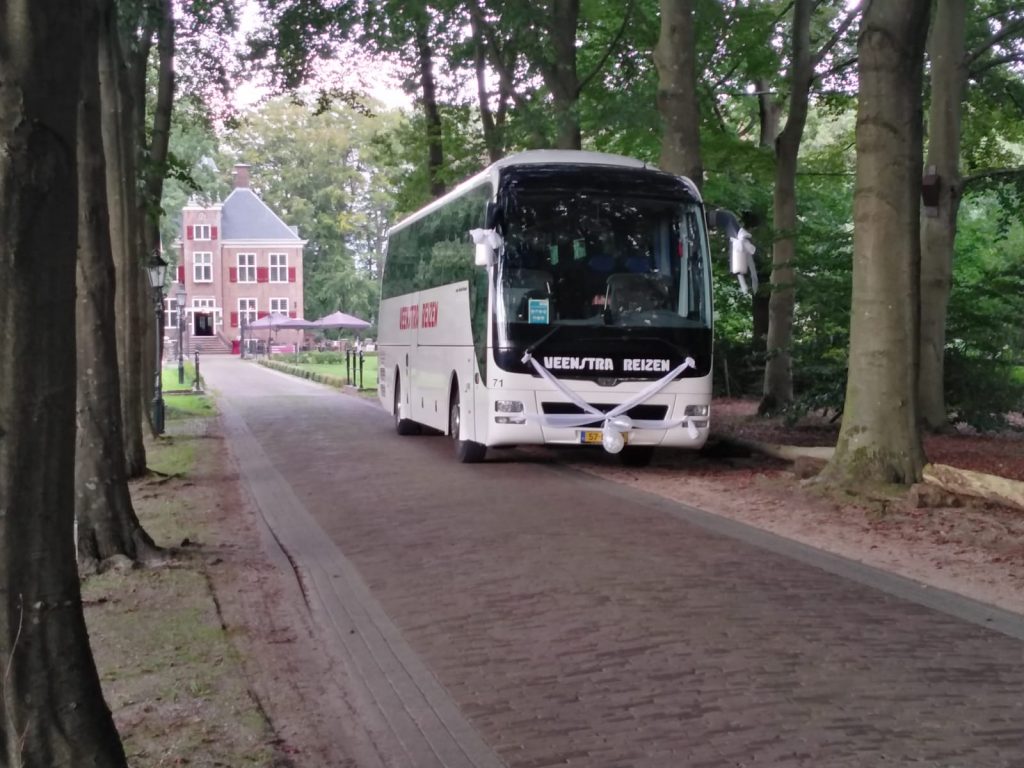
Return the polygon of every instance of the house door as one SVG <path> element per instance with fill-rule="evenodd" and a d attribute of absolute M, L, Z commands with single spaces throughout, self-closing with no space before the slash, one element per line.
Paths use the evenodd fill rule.
<path fill-rule="evenodd" d="M 214 336 L 214 326 L 212 313 L 206 313 L 194 312 L 194 335 L 198 337 L 203 336 Z"/>

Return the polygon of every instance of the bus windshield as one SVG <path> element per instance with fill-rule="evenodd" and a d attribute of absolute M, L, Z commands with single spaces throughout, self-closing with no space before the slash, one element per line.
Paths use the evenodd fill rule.
<path fill-rule="evenodd" d="M 702 210 L 696 202 L 616 193 L 604 190 L 544 189 L 517 191 L 515 202 L 504 212 L 504 249 L 496 270 L 495 326 L 500 347 L 514 346 L 552 326 L 587 326 L 627 332 L 641 329 L 656 333 L 658 329 L 710 329 L 711 319 L 708 250 Z"/>

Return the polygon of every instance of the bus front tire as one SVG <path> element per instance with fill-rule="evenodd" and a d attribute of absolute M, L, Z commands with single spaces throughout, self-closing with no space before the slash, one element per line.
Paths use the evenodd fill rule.
<path fill-rule="evenodd" d="M 411 420 L 401 418 L 401 392 L 400 379 L 396 374 L 394 389 L 395 393 L 394 402 L 394 412 L 395 428 L 398 435 L 405 436 L 418 434 L 420 430 L 418 424 Z"/>
<path fill-rule="evenodd" d="M 477 442 L 460 439 L 461 415 L 460 401 L 457 388 L 452 392 L 449 421 L 449 433 L 453 443 L 455 456 L 460 463 L 475 463 L 483 461 L 487 450 L 485 446 Z"/>
<path fill-rule="evenodd" d="M 622 465 L 630 467 L 644 467 L 649 465 L 652 461 L 654 450 L 654 446 L 626 446 L 618 456 Z"/>

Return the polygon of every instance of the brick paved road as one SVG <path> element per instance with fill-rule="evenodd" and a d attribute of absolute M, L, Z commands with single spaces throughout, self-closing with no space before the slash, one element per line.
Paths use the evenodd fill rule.
<path fill-rule="evenodd" d="M 1024 766 L 1024 642 L 688 522 L 663 503 L 539 459 L 502 451 L 484 465 L 458 465 L 449 458 L 446 438 L 395 436 L 388 415 L 367 404 L 247 364 L 210 360 L 203 369 L 241 417 L 302 504 L 354 565 L 409 645 L 453 698 L 462 713 L 509 766 L 875 766 Z"/>

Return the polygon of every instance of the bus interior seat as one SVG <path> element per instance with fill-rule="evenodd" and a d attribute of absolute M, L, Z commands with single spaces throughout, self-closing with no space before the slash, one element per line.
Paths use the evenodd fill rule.
<path fill-rule="evenodd" d="M 639 254 L 635 254 L 630 256 L 626 259 L 625 266 L 626 271 L 630 273 L 648 273 L 651 269 L 650 261 L 647 256 Z"/>
<path fill-rule="evenodd" d="M 592 272 L 609 273 L 615 268 L 615 259 L 613 255 L 606 253 L 599 253 L 590 257 L 587 262 L 588 267 Z"/>

